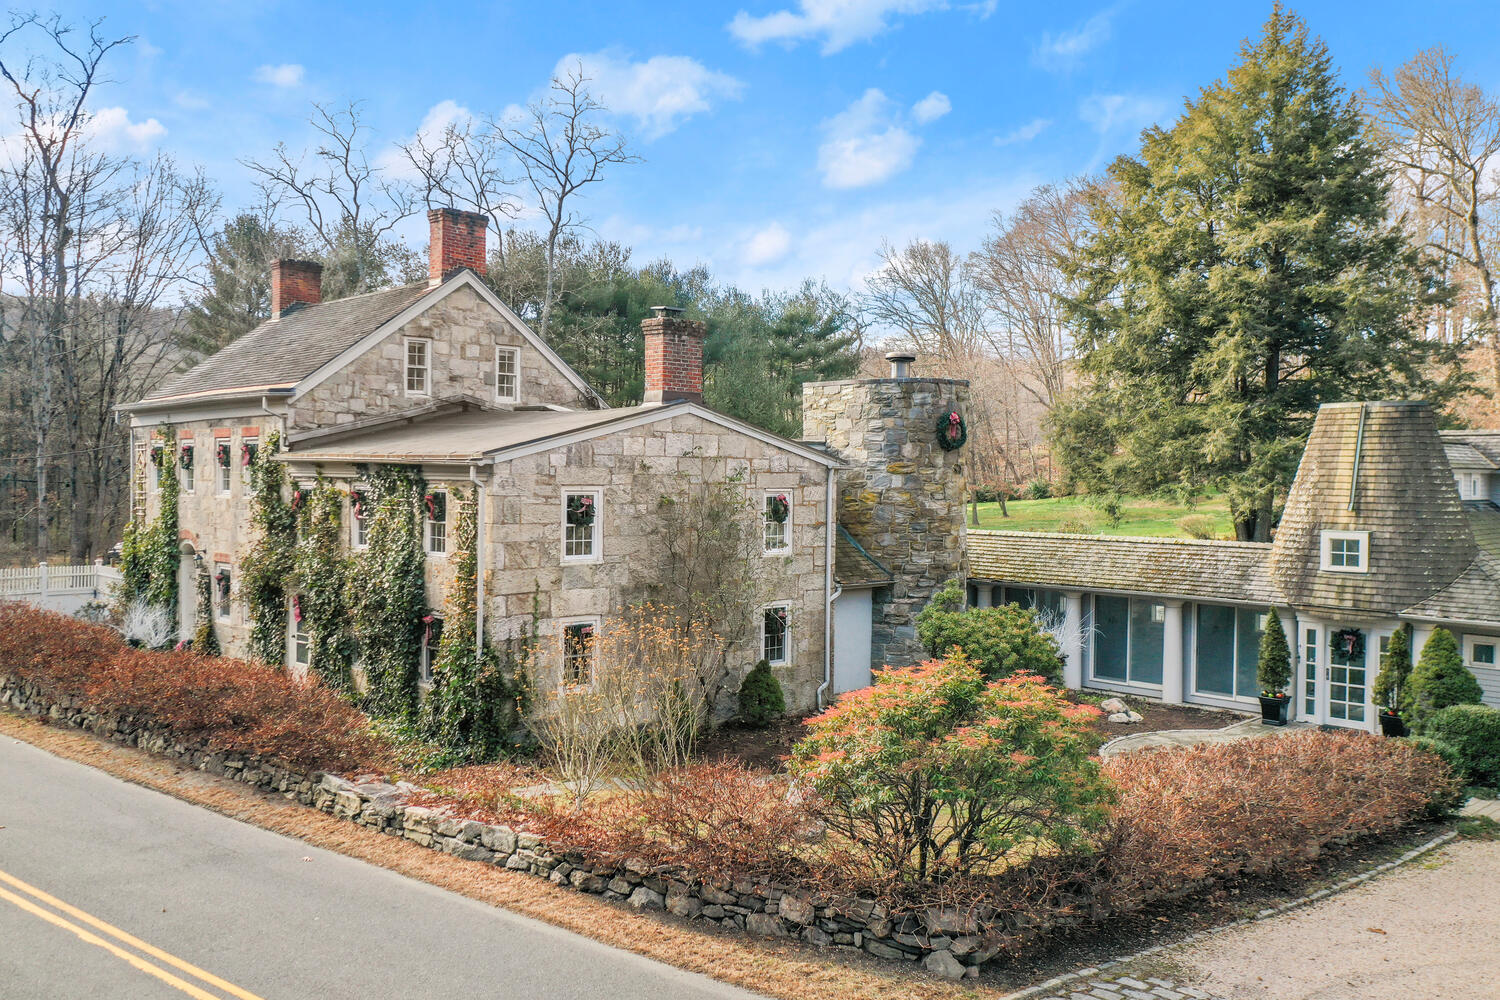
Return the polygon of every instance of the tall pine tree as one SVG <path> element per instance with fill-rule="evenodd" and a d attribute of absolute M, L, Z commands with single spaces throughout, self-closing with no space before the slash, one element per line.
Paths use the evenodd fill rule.
<path fill-rule="evenodd" d="M 1450 348 L 1421 337 L 1422 312 L 1448 294 L 1432 268 L 1387 218 L 1387 180 L 1354 102 L 1337 81 L 1326 46 L 1277 4 L 1259 39 L 1243 44 L 1240 63 L 1199 95 L 1169 129 L 1147 129 L 1139 157 L 1122 157 L 1109 168 L 1114 185 L 1095 194 L 1094 233 L 1068 264 L 1084 291 L 1069 307 L 1082 351 L 1082 386 L 1054 415 L 1054 443 L 1065 465 L 1085 488 L 1147 491 L 1174 485 L 1212 485 L 1225 490 L 1239 538 L 1267 540 L 1277 496 L 1288 487 L 1317 405 L 1327 401 L 1418 397 L 1441 401 L 1457 389 Z"/>

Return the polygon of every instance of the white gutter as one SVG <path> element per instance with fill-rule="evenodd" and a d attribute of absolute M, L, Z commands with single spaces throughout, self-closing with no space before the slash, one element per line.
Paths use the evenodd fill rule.
<path fill-rule="evenodd" d="M 842 587 L 835 587 L 834 580 L 835 536 L 837 530 L 835 502 L 836 488 L 834 466 L 827 467 L 827 481 L 825 515 L 825 630 L 824 641 L 825 665 L 823 682 L 816 691 L 816 707 L 823 709 L 826 692 L 831 687 L 833 663 L 833 605 L 842 593 Z"/>
<path fill-rule="evenodd" d="M 484 610 L 485 592 L 484 569 L 485 483 L 479 479 L 476 465 L 469 466 L 469 478 L 475 489 L 476 549 L 475 555 L 476 565 L 476 663 L 482 664 L 484 656 Z"/>

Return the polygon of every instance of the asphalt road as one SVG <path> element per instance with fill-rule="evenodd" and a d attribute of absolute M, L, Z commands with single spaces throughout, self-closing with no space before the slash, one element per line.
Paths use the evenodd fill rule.
<path fill-rule="evenodd" d="M 373 866 L 226 818 L 4 737 L 0 742 L 0 997 L 4 1000 L 204 1000 L 284 1000 L 403 997 L 700 1000 L 749 999 L 752 994 L 621 951 Z"/>

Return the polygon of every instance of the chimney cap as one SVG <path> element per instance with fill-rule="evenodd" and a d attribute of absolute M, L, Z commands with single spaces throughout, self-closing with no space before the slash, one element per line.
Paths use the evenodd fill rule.
<path fill-rule="evenodd" d="M 686 310 L 682 307 L 663 305 L 650 306 L 653 316 L 660 318 L 670 318 L 678 316 Z"/>
<path fill-rule="evenodd" d="M 917 354 L 906 351 L 893 351 L 885 354 L 885 359 L 892 362 L 914 362 L 917 358 Z"/>

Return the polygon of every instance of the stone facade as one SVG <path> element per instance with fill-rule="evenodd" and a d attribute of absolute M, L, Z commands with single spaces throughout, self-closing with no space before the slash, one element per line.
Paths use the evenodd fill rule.
<path fill-rule="evenodd" d="M 288 425 L 294 430 L 337 426 L 376 415 L 407 409 L 432 399 L 466 394 L 497 406 L 494 375 L 496 347 L 517 348 L 519 367 L 518 405 L 559 405 L 571 408 L 588 408 L 593 405 L 572 382 L 473 289 L 461 286 L 402 326 L 344 367 L 292 400 Z M 429 391 L 423 395 L 406 392 L 406 341 L 415 338 L 429 341 Z"/>
<path fill-rule="evenodd" d="M 792 541 L 788 555 L 756 555 L 760 604 L 790 604 L 791 638 L 786 665 L 774 668 L 785 689 L 789 711 L 812 709 L 823 672 L 824 626 L 826 467 L 688 412 L 641 428 L 624 429 L 499 465 L 489 486 L 486 567 L 487 619 L 494 629 L 521 629 L 530 623 L 534 600 L 539 599 L 543 635 L 556 636 L 559 621 L 609 615 L 646 596 L 650 584 L 674 570 L 662 560 L 659 507 L 661 498 L 738 475 L 757 511 L 766 492 L 785 493 L 791 502 Z M 562 557 L 563 493 L 568 490 L 598 490 L 600 554 L 595 562 L 565 562 Z M 735 669 L 743 674 L 759 657 L 753 636 Z M 750 510 L 751 530 L 759 539 L 757 514 Z"/>
<path fill-rule="evenodd" d="M 916 638 L 914 619 L 933 593 L 951 579 L 966 579 L 964 503 L 966 494 L 966 450 L 944 451 L 937 439 L 938 420 L 954 406 L 967 421 L 969 413 L 969 389 L 967 381 L 925 378 L 891 378 L 809 383 L 803 387 L 803 432 L 807 441 L 825 441 L 830 450 L 852 467 L 839 474 L 840 522 L 895 578 L 892 585 L 874 591 L 872 665 L 907 664 L 925 656 Z"/>

